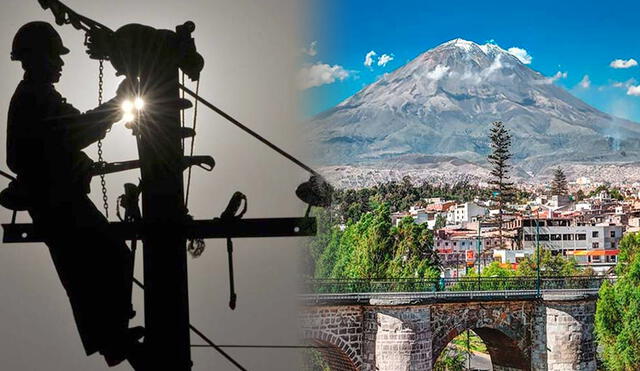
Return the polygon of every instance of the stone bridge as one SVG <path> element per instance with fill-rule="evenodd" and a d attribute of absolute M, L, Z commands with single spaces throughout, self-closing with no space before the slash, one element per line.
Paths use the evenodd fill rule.
<path fill-rule="evenodd" d="M 303 338 L 309 343 L 321 346 L 319 349 L 332 370 L 390 371 L 413 370 L 432 370 L 432 365 L 451 340 L 468 329 L 473 330 L 486 344 L 495 370 L 525 370 L 544 371 L 577 370 L 585 371 L 596 370 L 594 330 L 595 302 L 598 290 L 545 290 L 541 295 L 534 292 L 492 292 L 376 294 L 311 294 L 302 296 L 306 304 L 301 312 L 301 327 Z"/>

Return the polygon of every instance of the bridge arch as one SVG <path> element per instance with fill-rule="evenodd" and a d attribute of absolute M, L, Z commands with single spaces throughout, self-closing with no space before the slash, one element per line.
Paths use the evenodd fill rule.
<path fill-rule="evenodd" d="M 304 340 L 312 345 L 317 347 L 316 350 L 320 352 L 323 358 L 332 371 L 358 371 L 362 361 L 358 359 L 356 351 L 345 341 L 341 337 L 326 331 L 312 331 L 306 335 Z"/>
<path fill-rule="evenodd" d="M 439 308 L 432 312 L 432 329 L 434 336 L 432 351 L 432 358 L 435 362 L 446 347 L 454 338 L 463 333 L 468 329 L 473 331 L 480 337 L 487 347 L 494 370 L 531 371 L 530 326 L 530 318 L 525 307 L 515 308 L 511 311 L 498 310 L 494 307 L 486 307 L 480 304 L 461 307 L 457 305 L 445 305 L 440 306 L 442 312 L 438 313 Z"/>
<path fill-rule="evenodd" d="M 359 371 L 355 363 L 343 349 L 344 345 L 338 346 L 325 341 L 315 340 L 316 339 L 308 341 L 313 345 L 319 347 L 315 350 L 319 351 L 323 359 L 329 367 L 331 371 Z"/>

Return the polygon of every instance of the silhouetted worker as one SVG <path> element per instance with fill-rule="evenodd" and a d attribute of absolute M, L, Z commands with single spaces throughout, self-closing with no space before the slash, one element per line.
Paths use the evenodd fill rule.
<path fill-rule="evenodd" d="M 64 63 L 60 56 L 69 52 L 53 27 L 46 22 L 31 22 L 21 27 L 14 38 L 11 59 L 21 62 L 25 73 L 12 98 L 9 110 L 7 133 L 7 160 L 9 168 L 18 175 L 18 184 L 28 193 L 30 205 L 29 211 L 36 229 L 44 238 L 59 276 L 69 298 L 80 336 L 87 354 L 101 353 L 110 367 L 128 359 L 133 365 L 141 352 L 140 328 L 129 329 L 128 324 L 131 312 L 131 252 L 123 241 L 116 239 L 110 232 L 108 222 L 87 196 L 90 176 L 86 173 L 93 162 L 81 150 L 104 137 L 110 126 L 120 118 L 119 96 L 83 115 L 55 90 L 53 84 L 59 81 Z"/>

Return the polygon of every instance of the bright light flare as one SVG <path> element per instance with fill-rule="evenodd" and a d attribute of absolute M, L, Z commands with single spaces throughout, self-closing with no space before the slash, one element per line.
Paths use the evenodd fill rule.
<path fill-rule="evenodd" d="M 122 110 L 123 110 L 125 114 L 130 114 L 133 112 L 134 104 L 129 100 L 125 100 L 122 104 Z"/>
<path fill-rule="evenodd" d="M 140 97 L 136 97 L 134 101 L 134 106 L 136 110 L 142 110 L 144 107 L 144 102 L 142 98 Z"/>
<path fill-rule="evenodd" d="M 134 114 L 130 112 L 126 112 L 123 116 L 122 120 L 126 123 L 130 123 L 136 120 L 134 119 L 136 118 Z"/>

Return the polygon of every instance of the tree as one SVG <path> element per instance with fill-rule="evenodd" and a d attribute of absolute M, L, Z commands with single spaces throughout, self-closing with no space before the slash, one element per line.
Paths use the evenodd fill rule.
<path fill-rule="evenodd" d="M 388 264 L 385 277 L 392 278 L 429 278 L 434 279 L 440 276 L 440 261 L 437 254 L 433 248 L 433 233 L 427 228 L 426 224 L 416 224 L 411 217 L 406 217 L 400 221 L 397 227 L 393 227 L 391 233 L 393 240 L 393 245 L 394 257 Z"/>
<path fill-rule="evenodd" d="M 444 228 L 446 225 L 446 218 L 444 215 L 440 214 L 438 214 L 435 221 L 434 228 L 432 229 L 436 230 Z"/>
<path fill-rule="evenodd" d="M 432 369 L 439 371 L 463 371 L 467 368 L 465 366 L 466 356 L 464 352 L 460 351 L 455 347 L 448 347 L 443 350 L 441 354 L 435 363 Z"/>
<path fill-rule="evenodd" d="M 640 233 L 629 233 L 620 241 L 620 249 L 619 262 L 616 268 L 617 281 L 612 284 L 605 281 L 600 290 L 596 307 L 595 326 L 596 338 L 603 350 L 603 360 L 608 370 L 619 371 L 636 370 L 640 360 Z"/>
<path fill-rule="evenodd" d="M 576 261 L 572 258 L 568 259 L 560 255 L 553 255 L 550 250 L 540 247 L 540 266 L 541 276 L 546 277 L 579 276 L 591 275 L 594 272 L 590 269 L 583 269 L 579 267 Z M 528 256 L 519 263 L 516 272 L 516 276 L 526 276 L 533 277 L 537 275 L 537 251 L 535 251 L 533 255 Z"/>
<path fill-rule="evenodd" d="M 513 183 L 509 181 L 509 170 L 510 166 L 508 162 L 512 155 L 510 151 L 511 141 L 511 135 L 500 120 L 492 123 L 490 134 L 492 152 L 488 157 L 489 162 L 492 166 L 491 173 L 492 178 L 489 182 L 492 188 L 493 199 L 498 203 L 499 210 L 497 218 L 499 231 L 500 248 L 504 248 L 502 232 L 503 215 L 506 204 L 513 199 L 514 194 Z"/>
<path fill-rule="evenodd" d="M 562 169 L 558 167 L 554 171 L 554 178 L 551 185 L 551 195 L 557 195 L 559 196 L 568 194 L 568 183 L 565 175 Z"/>

